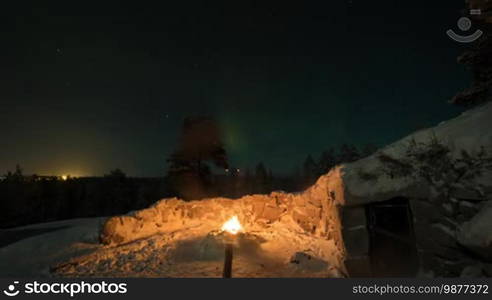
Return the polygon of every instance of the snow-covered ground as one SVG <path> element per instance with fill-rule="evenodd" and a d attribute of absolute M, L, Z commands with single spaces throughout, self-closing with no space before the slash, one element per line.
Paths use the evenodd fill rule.
<path fill-rule="evenodd" d="M 37 235 L 31 236 L 0 248 L 0 277 L 11 277 L 50 276 L 50 266 L 54 265 L 72 257 L 93 251 L 98 248 L 98 236 L 99 228 L 106 218 L 90 218 L 86 219 L 78 219 L 38 224 L 20 227 L 8 230 L 9 235 L 23 235 L 24 231 L 46 230 L 46 232 Z"/>
<path fill-rule="evenodd" d="M 64 228 L 30 237 L 9 245 L 0 249 L 0 277 L 58 276 L 69 277 L 220 277 L 222 273 L 224 250 L 221 234 L 214 232 L 203 237 L 203 231 L 190 229 L 167 234 L 159 234 L 118 246 L 104 246 L 98 243 L 98 236 L 100 227 L 105 218 L 72 220 L 34 225 L 13 230 L 18 230 L 42 228 Z M 342 277 L 341 273 L 329 264 L 306 253 L 292 253 L 293 249 L 292 245 L 303 245 L 307 248 L 318 248 L 325 243 L 332 242 L 322 239 L 317 240 L 309 235 L 293 235 L 278 228 L 272 230 L 238 236 L 234 249 L 233 277 Z"/>

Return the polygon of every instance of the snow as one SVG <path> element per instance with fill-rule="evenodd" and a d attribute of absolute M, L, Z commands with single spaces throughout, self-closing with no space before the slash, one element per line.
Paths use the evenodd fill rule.
<path fill-rule="evenodd" d="M 461 227 L 458 234 L 458 242 L 463 245 L 480 256 L 492 262 L 492 201 L 488 201 L 481 211 L 469 221 L 464 223 Z"/>
<path fill-rule="evenodd" d="M 397 159 L 404 156 L 409 142 L 413 139 L 417 142 L 428 142 L 434 136 L 443 144 L 449 147 L 453 156 L 458 157 L 463 149 L 472 154 L 477 153 L 483 145 L 488 152 L 492 151 L 492 106 L 492 102 L 465 112 L 453 119 L 441 123 L 435 127 L 418 131 L 380 150 L 371 156 L 361 160 L 342 166 L 341 178 L 333 178 L 329 179 L 343 182 L 344 188 L 343 204 L 348 205 L 355 205 L 386 200 L 399 196 L 419 198 L 428 198 L 431 192 L 430 187 L 407 177 L 393 178 L 386 176 L 377 176 L 377 180 L 366 180 L 359 175 L 363 173 L 372 174 L 377 174 L 382 165 L 378 157 L 382 153 Z M 475 183 L 483 185 L 487 189 L 492 188 L 492 175 L 489 171 L 482 177 L 477 179 Z"/>
<path fill-rule="evenodd" d="M 23 226 L 8 231 L 21 231 L 28 229 L 33 229 L 62 228 L 57 230 L 26 238 L 14 243 L 0 249 L 0 277 L 43 277 L 50 276 L 49 270 L 50 266 L 63 261 L 71 257 L 92 251 L 98 247 L 98 235 L 101 224 L 107 218 L 90 218 L 86 219 L 78 219 Z"/>
<path fill-rule="evenodd" d="M 221 234 L 205 226 L 184 227 L 172 232 L 161 232 L 118 245 L 102 245 L 98 241 L 101 226 L 107 218 L 95 218 L 93 219 L 82 219 L 40 224 L 14 229 L 18 231 L 29 229 L 52 228 L 63 228 L 58 230 L 27 238 L 0 249 L 0 277 L 135 277 L 221 277 L 224 252 Z M 249 227 L 248 234 L 240 234 L 235 245 L 233 268 L 233 277 L 344 277 L 339 265 L 340 258 L 334 241 L 324 237 L 308 234 L 287 215 L 280 222 L 258 227 Z"/>
<path fill-rule="evenodd" d="M 224 249 L 220 234 L 212 232 L 204 237 L 201 229 L 189 229 L 175 232 L 171 234 L 159 234 L 118 246 L 103 246 L 96 241 L 103 218 L 93 218 L 34 225 L 28 228 L 41 228 L 67 226 L 67 228 L 28 238 L 0 249 L 0 277 L 45 277 L 52 276 L 75 277 L 220 277 L 222 272 L 223 254 Z M 233 276 L 238 277 L 340 277 L 344 275 L 327 261 L 335 259 L 323 250 L 327 247 L 334 247 L 331 241 L 302 234 L 293 236 L 288 230 L 273 227 L 269 230 L 242 235 L 235 246 L 235 254 L 233 266 Z M 311 249 L 306 254 L 300 249 Z M 51 272 L 53 268 L 57 271 Z"/>
<path fill-rule="evenodd" d="M 173 234 L 157 234 L 151 237 L 134 241 L 130 243 L 113 247 L 104 247 L 85 256 L 77 257 L 58 267 L 55 276 L 74 277 L 176 277 L 184 278 L 193 277 L 221 277 L 224 257 L 224 248 L 220 233 L 212 232 L 205 236 L 200 229 L 178 231 Z M 329 257 L 318 258 L 323 255 L 322 247 L 332 242 L 321 239 L 314 239 L 306 235 L 293 235 L 287 231 L 274 228 L 270 230 L 239 235 L 234 246 L 233 277 L 339 277 L 343 276 L 338 269 L 328 263 Z M 312 249 L 307 253 L 295 251 L 300 249 L 296 246 L 302 245 L 307 249 Z M 304 258 L 296 260 L 300 255 Z"/>

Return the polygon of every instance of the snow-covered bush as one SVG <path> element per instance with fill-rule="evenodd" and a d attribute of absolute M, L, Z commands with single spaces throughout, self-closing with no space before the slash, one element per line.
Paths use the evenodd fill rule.
<path fill-rule="evenodd" d="M 463 149 L 457 154 L 453 153 L 448 146 L 440 142 L 436 136 L 432 136 L 428 142 L 418 142 L 414 139 L 410 140 L 405 151 L 405 155 L 400 158 L 394 158 L 387 154 L 381 153 L 378 157 L 382 164 L 382 173 L 392 178 L 406 177 L 411 176 L 417 181 L 422 181 L 427 184 L 433 193 L 433 196 L 449 196 L 450 191 L 454 189 L 469 190 L 476 192 L 480 195 L 484 196 L 483 190 L 480 184 L 475 179 L 481 176 L 487 171 L 492 171 L 492 158 L 482 146 L 476 153 L 470 153 Z"/>

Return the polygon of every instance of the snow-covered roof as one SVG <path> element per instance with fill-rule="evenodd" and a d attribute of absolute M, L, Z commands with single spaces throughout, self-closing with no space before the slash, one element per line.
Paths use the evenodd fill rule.
<path fill-rule="evenodd" d="M 343 205 L 353 205 L 386 200 L 399 196 L 414 197 L 427 197 L 429 192 L 428 186 L 419 182 L 414 178 L 409 177 L 391 178 L 387 176 L 377 176 L 377 180 L 367 180 L 363 174 L 377 174 L 383 165 L 379 158 L 382 154 L 387 155 L 395 159 L 400 159 L 404 157 L 409 144 L 412 140 L 425 143 L 435 138 L 443 145 L 449 148 L 452 156 L 459 156 L 463 149 L 472 155 L 478 153 L 482 147 L 490 154 L 492 150 L 492 102 L 465 112 L 459 116 L 434 127 L 418 131 L 380 150 L 376 153 L 364 159 L 341 166 L 341 178 L 344 188 Z M 492 189 L 491 173 L 488 173 L 481 178 L 477 180 L 487 188 Z"/>

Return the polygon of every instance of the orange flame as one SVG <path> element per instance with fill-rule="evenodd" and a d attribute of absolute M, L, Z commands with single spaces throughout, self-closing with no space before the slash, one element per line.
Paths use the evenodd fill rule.
<path fill-rule="evenodd" d="M 226 231 L 234 235 L 238 233 L 243 230 L 243 228 L 238 219 L 237 216 L 234 216 L 224 223 L 221 229 L 222 231 Z"/>

